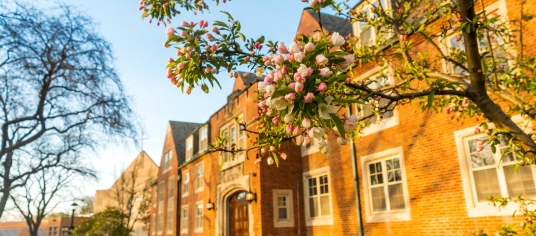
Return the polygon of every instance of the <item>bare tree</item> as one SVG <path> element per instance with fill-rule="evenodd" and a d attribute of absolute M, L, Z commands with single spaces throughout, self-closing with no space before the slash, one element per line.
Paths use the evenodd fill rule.
<path fill-rule="evenodd" d="M 82 203 L 80 204 L 79 204 L 77 212 L 82 215 L 88 214 L 92 214 L 93 213 L 94 205 L 94 197 L 92 196 L 85 196 L 79 199 L 78 200 Z"/>
<path fill-rule="evenodd" d="M 41 139 L 29 145 L 35 148 L 31 154 L 35 157 L 31 159 L 44 160 L 55 154 L 57 159 L 59 160 L 56 166 L 43 169 L 29 176 L 25 184 L 22 188 L 13 190 L 9 195 L 16 209 L 23 217 L 27 223 L 29 232 L 31 236 L 37 236 L 40 224 L 56 207 L 70 197 L 72 185 L 73 181 L 80 181 L 80 178 L 89 178 L 96 179 L 96 176 L 92 168 L 88 166 L 82 153 L 86 140 L 81 136 L 76 137 L 65 137 L 62 139 L 63 145 L 50 144 L 51 139 Z M 28 163 L 19 163 L 18 167 L 26 166 Z M 20 167 L 18 170 L 25 169 Z"/>
<path fill-rule="evenodd" d="M 102 140 L 109 140 L 114 137 L 135 137 L 135 118 L 132 114 L 128 97 L 124 96 L 122 84 L 114 69 L 112 53 L 109 44 L 94 31 L 91 19 L 74 11 L 69 6 L 62 6 L 44 11 L 33 8 L 31 4 L 18 2 L 0 7 L 0 138 L 0 218 L 3 213 L 11 191 L 26 185 L 32 175 L 53 167 L 65 167 L 63 160 L 69 156 L 53 152 L 37 157 L 31 155 L 36 142 L 50 146 L 63 147 L 65 139 L 84 139 L 77 148 L 89 152 L 98 145 L 103 144 Z M 68 150 L 60 148 L 50 150 Z"/>
<path fill-rule="evenodd" d="M 132 165 L 124 171 L 110 190 L 111 198 L 115 200 L 119 211 L 127 216 L 125 223 L 128 230 L 133 230 L 136 223 L 140 222 L 145 230 L 149 224 L 150 217 L 151 197 L 150 186 L 152 173 L 156 171 L 156 169 L 148 168 L 143 168 L 143 159 L 139 158 L 134 161 Z"/>

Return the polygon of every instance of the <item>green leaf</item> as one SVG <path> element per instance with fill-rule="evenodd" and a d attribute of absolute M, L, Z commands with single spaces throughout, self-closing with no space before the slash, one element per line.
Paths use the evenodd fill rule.
<path fill-rule="evenodd" d="M 344 125 L 342 121 L 338 116 L 334 114 L 330 114 L 331 117 L 341 136 L 341 137 L 345 138 L 346 137 L 345 134 Z"/>
<path fill-rule="evenodd" d="M 494 153 L 495 155 L 496 151 L 496 146 L 495 145 L 491 145 L 490 144 L 492 153 Z"/>
<path fill-rule="evenodd" d="M 279 88 L 277 91 L 276 90 L 272 96 L 272 99 L 282 96 L 284 96 L 289 93 L 295 91 L 292 88 L 284 86 L 286 87 L 284 87 Z"/>
<path fill-rule="evenodd" d="M 432 107 L 433 102 L 435 94 L 435 91 L 437 90 L 432 90 L 430 94 L 428 96 L 428 102 L 427 106 L 428 108 Z"/>
<path fill-rule="evenodd" d="M 326 54 L 325 55 L 326 58 L 330 58 L 338 55 L 346 55 L 350 54 L 348 52 L 340 51 L 333 51 L 335 52 L 331 52 Z"/>
<path fill-rule="evenodd" d="M 272 155 L 275 163 L 278 168 L 278 158 L 275 152 L 272 152 Z"/>

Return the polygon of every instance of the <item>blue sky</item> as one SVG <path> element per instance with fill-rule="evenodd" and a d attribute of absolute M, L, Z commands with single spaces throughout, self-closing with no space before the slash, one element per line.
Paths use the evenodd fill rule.
<path fill-rule="evenodd" d="M 93 18 L 96 29 L 111 44 L 116 58 L 115 65 L 128 94 L 133 98 L 133 107 L 141 118 L 145 127 L 143 148 L 153 159 L 159 165 L 168 120 L 195 122 L 205 122 L 218 109 L 223 106 L 234 82 L 224 71 L 217 76 L 222 86 L 221 90 L 217 88 L 211 90 L 210 94 L 206 94 L 199 90 L 195 90 L 189 95 L 182 94 L 180 90 L 171 85 L 166 76 L 165 68 L 168 57 L 174 57 L 174 49 L 162 47 L 165 40 L 165 28 L 141 20 L 141 13 L 138 9 L 138 0 L 94 0 L 90 1 L 70 0 L 62 0 L 62 2 L 75 6 L 80 11 Z M 298 0 L 234 0 L 216 7 L 212 6 L 210 13 L 194 15 L 190 12 L 184 12 L 172 21 L 172 26 L 177 26 L 181 20 L 191 21 L 208 20 L 211 25 L 216 20 L 226 20 L 221 11 L 229 11 L 236 20 L 241 20 L 243 33 L 248 37 L 257 38 L 262 35 L 271 40 L 290 42 L 297 29 L 303 8 L 309 5 Z M 87 195 L 94 195 L 94 190 L 109 188 L 122 169 L 126 168 L 141 150 L 141 147 L 111 145 L 107 148 L 102 150 L 92 159 L 94 167 L 100 172 L 100 181 L 96 183 L 80 183 L 81 193 Z"/>

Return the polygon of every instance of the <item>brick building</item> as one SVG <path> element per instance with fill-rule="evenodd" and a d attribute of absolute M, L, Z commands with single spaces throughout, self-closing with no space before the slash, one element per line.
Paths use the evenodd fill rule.
<path fill-rule="evenodd" d="M 71 217 L 52 217 L 42 220 L 38 231 L 38 236 L 69 236 L 69 229 L 71 225 Z M 30 236 L 27 224 L 25 221 L 21 221 L 17 222 L 0 222 L 0 236 Z M 73 226 L 76 227 L 80 221 L 91 218 L 89 217 L 83 217 L 77 216 L 74 217 Z"/>
<path fill-rule="evenodd" d="M 229 137 L 229 142 L 247 148 L 252 146 L 240 131 L 235 118 L 246 123 L 246 129 L 256 130 L 255 118 L 257 114 L 256 91 L 257 76 L 240 73 L 227 104 L 211 116 L 207 122 L 198 124 L 184 124 L 191 130 L 168 130 L 158 180 L 154 182 L 153 191 L 158 195 L 153 200 L 151 235 L 465 235 L 478 228 L 492 233 L 505 222 L 511 222 L 515 204 L 511 204 L 501 211 L 487 203 L 486 197 L 491 194 L 506 196 L 520 193 L 536 195 L 536 170 L 532 167 L 521 167 L 517 174 L 505 167 L 513 164 L 507 157 L 498 168 L 499 157 L 487 149 L 476 154 L 474 140 L 485 135 L 473 133 L 474 129 L 483 119 L 478 117 L 459 121 L 451 120 L 449 115 L 422 111 L 419 106 L 399 106 L 393 111 L 371 119 L 372 125 L 364 130 L 363 137 L 340 147 L 332 135 L 329 141 L 333 151 L 328 155 L 321 154 L 314 146 L 300 147 L 283 145 L 288 158 L 280 161 L 280 167 L 268 166 L 265 161 L 254 165 L 255 153 L 240 154 L 233 158 L 227 154 L 209 153 L 207 143 L 214 143 L 219 133 Z M 344 19 L 322 14 L 323 30 L 331 32 L 352 32 L 362 39 L 375 41 L 375 28 L 363 28 L 360 24 L 351 25 Z M 517 2 L 510 0 L 484 1 L 487 9 L 513 19 L 519 11 Z M 304 10 L 297 33 L 312 34 L 319 29 L 317 15 Z M 355 69 L 355 80 L 373 78 L 389 68 L 380 68 L 373 65 L 363 65 Z M 460 46 L 452 43 L 453 35 L 439 41 L 445 50 Z M 350 107 L 346 112 L 367 116 L 367 108 Z M 415 37 L 417 51 L 427 51 L 428 46 L 422 39 Z M 439 60 L 435 66 L 453 72 L 456 68 Z M 355 6 L 359 10 L 371 8 L 366 1 Z M 162 171 L 168 158 L 171 166 L 167 174 Z M 381 1 L 390 8 L 395 1 Z M 529 35 L 527 42 L 534 42 L 534 35 Z M 536 47 L 527 47 L 532 54 Z M 169 155 L 168 148 L 176 154 Z M 394 83 L 388 75 L 388 83 Z"/>

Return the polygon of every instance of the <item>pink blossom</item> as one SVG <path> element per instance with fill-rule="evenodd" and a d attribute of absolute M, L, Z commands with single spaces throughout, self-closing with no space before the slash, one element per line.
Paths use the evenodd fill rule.
<path fill-rule="evenodd" d="M 318 91 L 323 92 L 327 90 L 327 87 L 325 83 L 323 82 L 322 82 L 319 84 Z"/>
<path fill-rule="evenodd" d="M 259 158 L 255 160 L 254 164 L 259 164 L 262 160 L 263 159 Z"/>
<path fill-rule="evenodd" d="M 174 61 L 174 59 L 172 58 L 168 58 L 168 63 L 170 63 Z"/>
<path fill-rule="evenodd" d="M 304 137 L 301 135 L 300 135 L 296 137 L 295 140 L 296 145 L 301 146 L 303 142 Z"/>
<path fill-rule="evenodd" d="M 284 118 L 284 122 L 288 124 L 292 123 L 292 122 L 294 119 L 294 115 L 291 113 L 287 113 L 289 114 L 286 114 Z M 290 133 L 293 131 L 291 130 L 292 131 L 288 133 Z"/>
<path fill-rule="evenodd" d="M 310 67 L 308 67 L 307 70 L 307 76 L 313 75 L 312 74 L 314 71 L 315 70 Z"/>
<path fill-rule="evenodd" d="M 288 87 L 292 89 L 295 89 L 295 82 L 293 82 L 289 84 Z"/>
<path fill-rule="evenodd" d="M 216 34 L 220 35 L 219 29 L 215 26 L 212 27 L 212 32 L 216 33 Z"/>
<path fill-rule="evenodd" d="M 290 93 L 286 95 L 285 94 L 285 99 L 289 101 L 294 101 L 296 99 L 295 94 L 296 93 Z"/>
<path fill-rule="evenodd" d="M 329 68 L 325 67 L 321 69 L 320 70 L 320 76 L 324 77 L 324 78 L 329 76 L 332 75 L 333 71 L 332 73 L 331 70 Z"/>
<path fill-rule="evenodd" d="M 271 152 L 275 152 L 276 151 L 276 147 L 274 146 L 270 146 L 270 150 Z"/>
<path fill-rule="evenodd" d="M 293 131 L 292 134 L 292 135 L 296 135 L 294 136 L 299 135 L 302 133 L 301 127 L 297 126 L 296 126 Z"/>
<path fill-rule="evenodd" d="M 211 71 L 212 74 L 218 74 L 219 72 L 220 71 L 216 68 L 213 68 Z"/>
<path fill-rule="evenodd" d="M 273 79 L 269 77 L 265 77 L 264 80 L 264 82 L 268 83 L 272 83 L 273 81 Z"/>
<path fill-rule="evenodd" d="M 183 62 L 179 62 L 177 65 L 177 72 L 184 68 L 185 67 L 185 63 Z"/>
<path fill-rule="evenodd" d="M 478 73 L 482 73 L 482 69 L 478 69 L 477 71 Z"/>
<path fill-rule="evenodd" d="M 211 73 L 211 68 L 208 67 L 204 69 L 205 73 Z"/>
<path fill-rule="evenodd" d="M 477 134 L 481 132 L 480 128 L 478 127 L 476 127 L 474 131 L 474 134 Z"/>
<path fill-rule="evenodd" d="M 457 35 L 456 37 L 456 41 L 459 42 L 462 38 L 462 36 L 461 35 Z"/>
<path fill-rule="evenodd" d="M 301 92 L 302 91 L 304 87 L 303 83 L 297 82 L 295 84 L 295 88 L 294 88 L 297 93 Z"/>
<path fill-rule="evenodd" d="M 279 54 L 275 56 L 274 61 L 276 64 L 282 64 L 284 61 L 284 59 L 282 55 Z"/>
<path fill-rule="evenodd" d="M 273 158 L 272 157 L 268 157 L 267 160 L 268 165 L 272 165 L 274 162 Z"/>
<path fill-rule="evenodd" d="M 491 130 L 489 129 L 487 129 L 485 133 L 487 134 L 485 135 L 489 135 L 487 136 L 491 135 Z"/>
<path fill-rule="evenodd" d="M 171 28 L 167 28 L 166 31 L 166 36 L 168 39 L 174 36 L 176 31 L 174 30 L 176 29 L 169 27 Z"/>
<path fill-rule="evenodd" d="M 211 50 L 213 51 L 216 51 L 217 49 L 217 45 L 215 44 L 211 46 Z M 249 57 L 248 55 L 247 59 Z"/>
<path fill-rule="evenodd" d="M 244 59 L 245 62 L 249 62 L 251 57 L 250 56 L 246 56 Z"/>
<path fill-rule="evenodd" d="M 288 52 L 288 50 L 284 43 L 285 42 L 279 42 L 278 45 L 278 52 L 282 54 L 287 54 Z"/>
<path fill-rule="evenodd" d="M 292 54 L 287 54 L 287 60 L 292 63 L 293 62 L 295 61 L 294 55 Z"/>
<path fill-rule="evenodd" d="M 274 71 L 274 81 L 278 81 L 282 80 L 282 75 L 280 71 L 278 70 L 277 69 L 275 73 Z"/>
<path fill-rule="evenodd" d="M 305 146 L 309 144 L 311 140 L 309 136 L 305 136 L 303 141 L 303 145 Z"/>
<path fill-rule="evenodd" d="M 289 51 L 289 53 L 293 54 L 297 53 L 301 51 L 298 45 L 295 42 L 291 44 L 288 51 Z"/>
<path fill-rule="evenodd" d="M 346 84 L 350 84 L 351 82 L 351 78 L 346 78 L 345 82 Z"/>
<path fill-rule="evenodd" d="M 484 148 L 484 146 L 480 145 L 478 146 L 476 151 L 479 152 L 481 152 Z"/>
<path fill-rule="evenodd" d="M 311 126 L 310 121 L 309 119 L 305 118 L 302 120 L 302 126 L 305 128 L 309 128 Z"/>
<path fill-rule="evenodd" d="M 188 23 L 183 20 L 182 22 L 181 20 L 181 26 L 185 27 L 188 26 Z"/>
<path fill-rule="evenodd" d="M 279 117 L 277 116 L 276 116 L 272 118 L 272 123 L 273 123 L 277 125 L 279 121 Z"/>
<path fill-rule="evenodd" d="M 176 54 L 177 56 L 181 56 L 182 54 L 182 52 L 178 49 L 177 48 Z"/>
<path fill-rule="evenodd" d="M 205 35 L 208 40 L 212 42 L 212 41 L 216 40 L 215 39 L 212 34 L 208 33 L 205 34 Z"/>
<path fill-rule="evenodd" d="M 191 85 L 190 87 L 189 85 L 186 90 L 186 94 L 190 95 L 189 94 L 191 93 L 192 89 Z"/>
<path fill-rule="evenodd" d="M 375 96 L 374 99 L 376 101 L 378 101 L 382 98 L 379 96 Z"/>
<path fill-rule="evenodd" d="M 317 64 L 322 66 L 327 64 L 328 63 L 328 59 L 322 54 L 320 54 L 316 56 L 316 60 Z"/>
<path fill-rule="evenodd" d="M 186 37 L 188 33 L 186 32 L 188 31 L 182 31 L 181 34 L 182 37 Z"/>
<path fill-rule="evenodd" d="M 280 155 L 283 160 L 286 160 L 287 156 L 287 154 L 283 152 L 280 154 Z"/>
<path fill-rule="evenodd" d="M 314 98 L 314 94 L 310 92 L 308 93 L 304 96 L 304 102 L 307 103 L 312 103 L 312 102 Z"/>
<path fill-rule="evenodd" d="M 318 4 L 318 0 L 313 0 L 309 3 L 310 7 L 313 7 L 317 5 Z"/>
<path fill-rule="evenodd" d="M 294 128 L 292 124 L 288 124 L 286 127 L 286 131 L 288 134 L 292 134 Z"/>
<path fill-rule="evenodd" d="M 294 76 L 294 81 L 297 82 L 305 82 L 305 79 L 301 76 L 302 75 L 298 73 L 294 73 L 293 78 Z"/>
<path fill-rule="evenodd" d="M 315 45 L 314 44 L 309 42 L 310 43 L 307 43 L 304 47 L 305 52 L 310 52 L 314 50 L 315 49 Z"/>
<path fill-rule="evenodd" d="M 287 75 L 288 73 L 288 68 L 285 66 L 284 65 L 281 71 L 281 72 L 283 75 Z"/>

